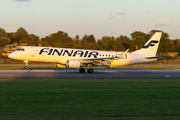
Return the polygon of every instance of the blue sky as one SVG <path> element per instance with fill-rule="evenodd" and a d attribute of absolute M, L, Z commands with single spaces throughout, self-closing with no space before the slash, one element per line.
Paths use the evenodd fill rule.
<path fill-rule="evenodd" d="M 4 29 L 8 32 L 15 32 L 19 27 L 23 27 L 29 32 L 27 33 L 32 33 L 41 37 L 44 37 L 52 33 L 56 33 L 58 31 L 63 31 L 69 34 L 70 37 L 74 37 L 78 34 L 82 38 L 85 34 L 88 35 L 93 34 L 97 40 L 105 36 L 112 36 L 117 37 L 121 35 L 125 35 L 130 37 L 130 34 L 136 31 L 139 31 L 147 33 L 154 29 L 161 30 L 168 33 L 171 39 L 180 39 L 180 0 L 0 0 L 0 27 Z"/>

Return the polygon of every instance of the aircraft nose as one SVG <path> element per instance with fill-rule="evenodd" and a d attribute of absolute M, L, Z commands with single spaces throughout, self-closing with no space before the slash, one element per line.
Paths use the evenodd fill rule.
<path fill-rule="evenodd" d="M 14 56 L 14 54 L 10 53 L 12 54 L 8 55 L 9 58 L 13 58 Z"/>

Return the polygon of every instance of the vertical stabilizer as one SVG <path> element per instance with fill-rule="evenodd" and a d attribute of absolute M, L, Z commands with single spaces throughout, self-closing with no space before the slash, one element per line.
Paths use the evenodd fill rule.
<path fill-rule="evenodd" d="M 143 54 L 154 56 L 156 56 L 157 51 L 160 41 L 162 33 L 163 32 L 156 32 L 148 41 L 142 48 L 136 51 L 132 52 L 132 53 Z"/>

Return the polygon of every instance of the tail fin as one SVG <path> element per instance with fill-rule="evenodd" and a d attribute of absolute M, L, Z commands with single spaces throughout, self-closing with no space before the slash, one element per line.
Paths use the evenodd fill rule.
<path fill-rule="evenodd" d="M 148 41 L 144 46 L 145 47 L 143 47 L 139 50 L 132 52 L 135 53 L 140 54 L 144 54 L 154 56 L 156 56 L 157 51 L 160 41 L 162 33 L 163 32 L 156 32 Z"/>

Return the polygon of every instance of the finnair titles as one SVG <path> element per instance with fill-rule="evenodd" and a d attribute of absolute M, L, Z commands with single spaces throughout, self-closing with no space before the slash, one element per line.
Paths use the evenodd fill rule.
<path fill-rule="evenodd" d="M 85 57 L 89 57 L 93 56 L 94 58 L 98 58 L 97 57 L 99 53 L 95 51 L 90 52 L 88 51 L 74 50 L 68 51 L 70 50 L 64 49 L 59 50 L 57 49 L 43 48 L 39 53 L 40 55 L 46 53 L 48 55 L 53 55 L 57 54 L 59 56 L 65 56 L 66 53 L 68 56 L 76 57 L 75 56 Z"/>

